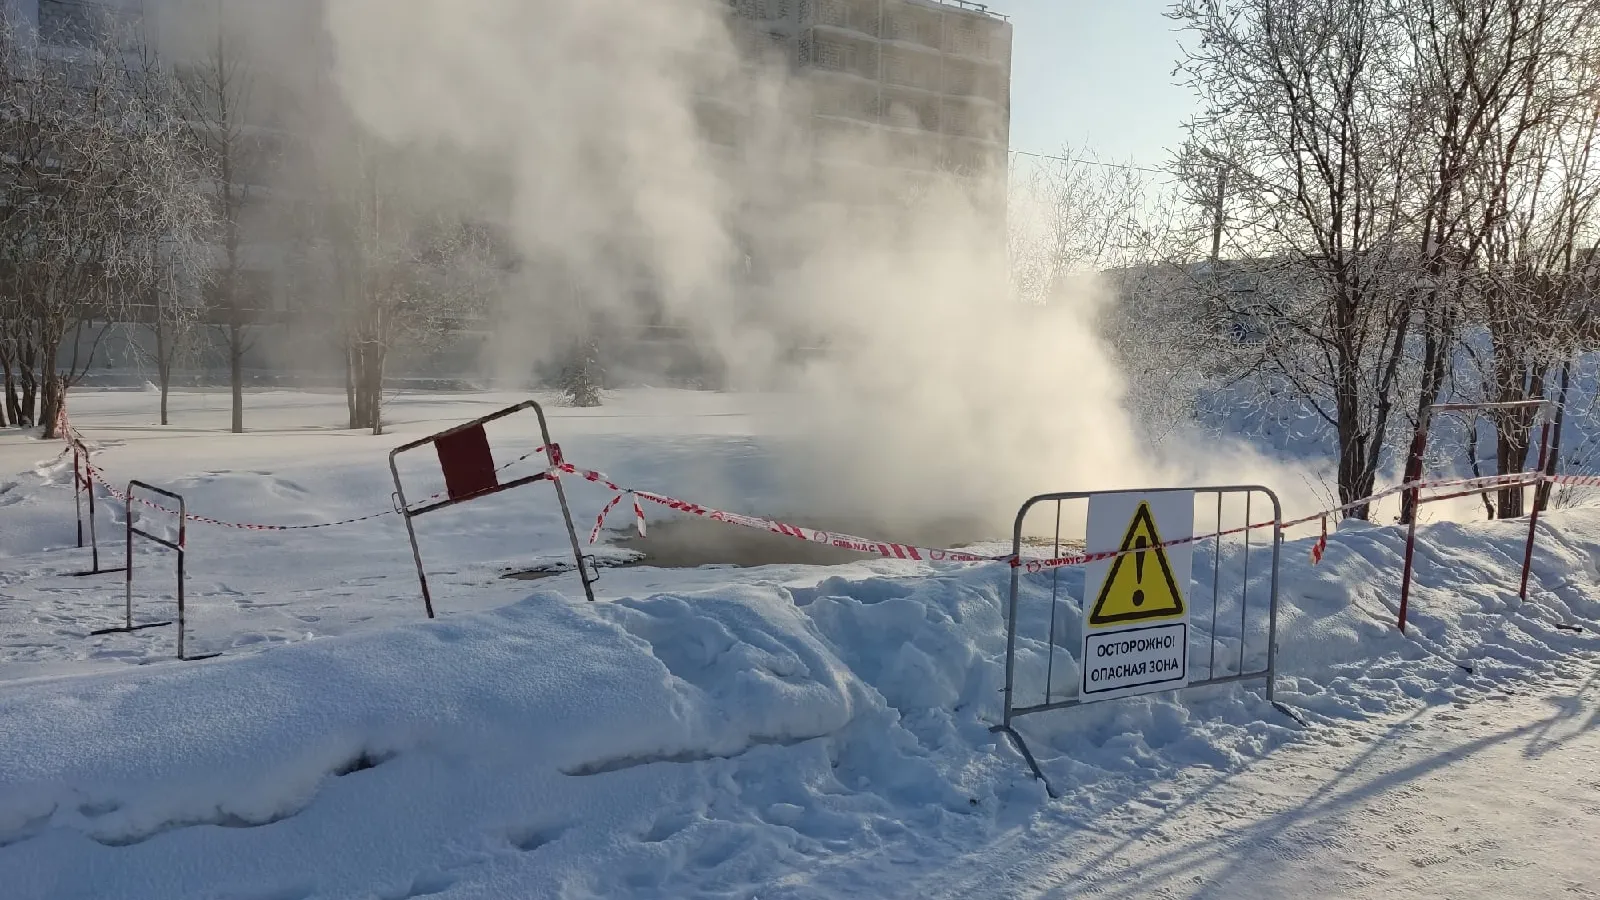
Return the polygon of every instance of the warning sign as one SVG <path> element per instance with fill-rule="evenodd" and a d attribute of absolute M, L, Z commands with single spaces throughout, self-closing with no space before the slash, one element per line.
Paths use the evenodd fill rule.
<path fill-rule="evenodd" d="M 1102 626 L 1128 622 L 1143 622 L 1184 617 L 1186 611 L 1181 591 L 1173 576 L 1170 562 L 1148 502 L 1141 502 L 1118 548 L 1123 553 L 1112 560 L 1110 570 L 1089 615 L 1090 626 Z"/>
<path fill-rule="evenodd" d="M 1161 544 L 1193 536 L 1193 493 L 1185 491 L 1147 494 L 1101 494 L 1090 499 L 1086 545 L 1090 552 L 1117 550 L 1119 555 L 1086 567 L 1085 584 L 1081 698 L 1084 702 L 1180 688 L 1187 682 L 1188 606 L 1183 598 L 1191 577 L 1192 548 L 1188 543 L 1168 548 Z"/>

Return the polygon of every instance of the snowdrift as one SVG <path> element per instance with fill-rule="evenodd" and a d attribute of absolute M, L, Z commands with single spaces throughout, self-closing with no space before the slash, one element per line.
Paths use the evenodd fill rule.
<path fill-rule="evenodd" d="M 952 848 L 978 846 L 1042 813 L 1049 801 L 1010 747 L 991 733 L 1003 681 L 1005 570 L 997 568 L 860 567 L 753 574 L 754 583 L 589 605 L 544 592 L 497 610 L 294 645 L 250 656 L 10 685 L 0 704 L 0 880 L 8 897 L 255 898 L 838 896 L 870 883 L 873 897 L 894 894 L 896 867 L 914 861 L 922 875 Z M 1314 722 L 1307 730 L 1266 705 L 1257 684 L 1119 701 L 1018 720 L 1053 782 L 1085 824 L 1185 766 L 1227 770 L 1342 722 L 1455 699 L 1545 671 L 1569 654 L 1600 651 L 1600 509 L 1552 514 L 1536 558 L 1533 603 L 1517 606 L 1514 577 L 1522 539 L 1516 522 L 1424 529 L 1410 637 L 1391 626 L 1403 536 L 1397 529 L 1351 528 L 1334 535 L 1322 566 L 1310 566 L 1304 541 L 1284 546 L 1279 695 Z M 1021 616 L 1036 625 L 1050 611 L 1043 583 L 1025 582 Z M 1075 600 L 1057 649 L 1075 647 Z M 1046 648 L 1036 641 L 1023 648 L 1036 662 Z M 1583 633 L 1559 630 L 1555 623 L 1585 623 Z"/>

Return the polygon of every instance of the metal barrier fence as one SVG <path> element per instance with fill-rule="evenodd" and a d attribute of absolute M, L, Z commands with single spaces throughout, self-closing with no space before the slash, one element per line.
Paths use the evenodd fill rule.
<path fill-rule="evenodd" d="M 84 541 L 86 506 L 89 541 L 92 555 L 92 566 L 89 571 L 70 573 L 76 577 L 80 577 L 120 572 L 121 568 L 101 569 L 97 535 L 97 518 L 95 484 L 95 471 L 90 453 L 87 447 L 75 437 L 68 433 L 69 449 L 73 456 L 77 546 L 80 550 L 85 546 Z"/>
<path fill-rule="evenodd" d="M 1410 510 L 1396 627 L 1403 633 L 1407 630 L 1412 579 L 1414 568 L 1417 526 L 1423 504 L 1497 492 L 1534 490 L 1533 501 L 1528 513 L 1529 527 L 1523 555 L 1518 598 L 1526 603 L 1541 505 L 1546 500 L 1544 480 L 1554 475 L 1554 457 L 1550 454 L 1555 403 L 1547 400 L 1442 404 L 1426 408 L 1419 422 L 1407 471 L 1406 482 L 1413 485 L 1405 494 Z M 1421 486 L 1421 464 L 1426 455 L 1433 417 L 1442 414 L 1517 414 L 1524 412 L 1539 417 L 1538 462 L 1531 473 L 1512 473 L 1489 481 L 1498 482 L 1440 495 L 1424 495 Z M 1476 428 L 1476 422 L 1469 417 L 1467 427 Z M 1574 626 L 1557 626 L 1570 629 Z"/>
<path fill-rule="evenodd" d="M 435 616 L 431 594 L 413 520 L 424 514 L 540 481 L 549 481 L 553 484 L 585 593 L 589 602 L 595 599 L 593 585 L 598 579 L 597 570 L 584 564 L 592 559 L 583 553 L 561 481 L 549 470 L 503 483 L 498 481 L 498 471 L 484 425 L 531 408 L 537 417 L 543 445 L 526 455 L 545 453 L 552 468 L 563 462 L 559 446 L 552 441 L 542 406 L 530 400 L 395 448 L 388 457 L 395 488 L 395 508 L 405 522 L 428 619 Z M 397 460 L 402 453 L 429 445 L 434 445 L 446 487 L 443 499 L 430 498 L 414 509 L 407 502 Z"/>
<path fill-rule="evenodd" d="M 130 481 L 125 496 L 125 621 L 123 626 L 93 631 L 92 635 L 127 633 L 175 624 L 171 621 L 156 622 L 133 625 L 133 553 L 135 535 L 176 552 L 177 659 L 185 661 L 208 659 L 221 654 L 187 655 L 185 649 L 186 627 L 185 577 L 187 523 L 187 511 L 185 499 L 181 495 L 140 481 Z M 133 513 L 133 506 L 137 492 L 142 489 L 174 501 L 178 505 L 175 512 L 151 503 L 145 503 L 151 508 L 171 512 L 177 520 L 177 539 L 172 540 L 137 527 Z"/>
<path fill-rule="evenodd" d="M 1053 505 L 1053 557 L 1080 539 L 1083 552 L 1096 557 L 1085 566 L 1040 568 L 1013 565 L 1008 602 L 1003 718 L 992 730 L 1008 734 L 1040 781 L 1045 777 L 1013 722 L 1019 717 L 1125 696 L 1265 679 L 1267 700 L 1293 718 L 1299 719 L 1274 699 L 1281 507 L 1277 494 L 1261 485 L 1153 489 L 1134 492 L 1061 492 L 1030 497 L 1018 510 L 1013 533 L 1013 557 L 1022 560 L 1030 512 Z M 1211 532 L 1196 534 L 1196 511 L 1215 525 Z M 1209 556 L 1208 571 L 1192 572 L 1195 555 Z M 1082 516 L 1063 517 L 1068 505 L 1088 507 Z M 1040 614 L 1038 602 L 1048 599 L 1048 615 Z M 1071 677 L 1072 685 L 1058 683 L 1058 676 Z"/>

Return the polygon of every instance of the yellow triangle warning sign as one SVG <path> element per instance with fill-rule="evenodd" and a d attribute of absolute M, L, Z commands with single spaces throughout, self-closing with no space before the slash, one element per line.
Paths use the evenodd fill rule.
<path fill-rule="evenodd" d="M 1183 597 L 1173 575 L 1171 565 L 1159 535 L 1148 503 L 1141 502 L 1119 547 L 1123 554 L 1114 558 L 1088 620 L 1090 627 L 1143 621 L 1181 618 L 1186 613 Z"/>

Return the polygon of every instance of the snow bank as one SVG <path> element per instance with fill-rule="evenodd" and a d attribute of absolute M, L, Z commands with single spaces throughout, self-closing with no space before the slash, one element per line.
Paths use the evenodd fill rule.
<path fill-rule="evenodd" d="M 469 877 L 488 889 L 499 869 L 530 869 L 525 885 L 576 870 L 598 895 L 617 896 L 662 879 L 660 845 L 685 829 L 726 832 L 723 851 L 698 847 L 700 869 L 713 851 L 729 857 L 729 879 L 759 884 L 781 860 L 755 847 L 777 842 L 794 853 L 815 854 L 852 845 L 891 817 L 905 830 L 905 810 L 922 807 L 928 825 L 973 815 L 974 806 L 868 681 L 856 675 L 784 590 L 743 588 L 706 596 L 664 596 L 586 607 L 546 593 L 494 612 L 286 648 L 246 658 L 15 686 L 0 699 L 7 730 L 0 744 L 0 872 L 12 897 L 106 896 L 139 885 L 129 896 L 199 897 L 223 884 L 276 890 L 290 873 L 313 873 L 302 895 L 353 896 L 410 867 L 427 887 Z M 872 636 L 859 632 L 852 656 L 868 655 Z M 749 782 L 730 797 L 723 779 Z"/>
<path fill-rule="evenodd" d="M 606 572 L 600 604 L 575 603 L 570 578 L 528 598 L 525 584 L 493 577 L 506 563 L 559 557 L 564 538 L 549 509 L 526 495 L 424 523 L 423 546 L 445 619 L 401 625 L 420 616 L 407 546 L 395 520 L 337 534 L 191 531 L 194 641 L 227 655 L 201 664 L 172 663 L 170 630 L 92 639 L 85 633 L 120 611 L 119 584 L 58 577 L 83 560 L 77 551 L 42 550 L 69 542 L 71 490 L 59 470 L 21 471 L 5 513 L 32 510 L 45 536 L 0 533 L 9 564 L 0 579 L 0 647 L 7 655 L 0 707 L 0 879 L 5 897 L 284 900 L 355 897 L 897 897 L 925 889 L 953 859 L 1037 830 L 1064 844 L 1130 805 L 1175 803 L 1166 781 L 1191 769 L 1235 773 L 1291 743 L 1343 740 L 1351 722 L 1457 701 L 1546 674 L 1600 650 L 1600 507 L 1558 511 L 1542 528 L 1529 604 L 1515 601 L 1523 523 L 1438 524 L 1422 529 L 1409 636 L 1393 629 L 1404 535 L 1399 529 L 1352 525 L 1331 536 L 1325 562 L 1311 566 L 1306 539 L 1282 547 L 1278 695 L 1312 723 L 1307 729 L 1266 704 L 1260 682 L 1104 703 L 1017 720 L 1063 801 L 1051 804 L 1011 746 L 993 735 L 1004 679 L 1007 567 L 944 567 L 883 559 L 830 568 Z M 243 436 L 224 471 L 155 441 L 107 450 L 108 461 L 208 498 L 203 513 L 300 522 L 387 502 L 387 486 L 370 444 L 284 434 Z M 756 484 L 742 508 L 761 509 L 765 459 L 745 436 L 693 434 L 607 442 L 614 420 L 599 416 L 567 449 L 640 485 Z M 1196 546 L 1191 671 L 1204 676 L 1214 626 L 1220 671 L 1265 660 L 1265 630 L 1238 598 L 1265 599 L 1267 568 L 1258 543 L 1249 565 L 1226 544 L 1213 608 L 1208 545 Z M 1017 691 L 1026 702 L 1076 686 L 1082 570 L 1022 578 Z M 141 570 L 141 610 L 162 612 L 157 559 Z M 580 516 L 605 501 L 578 491 Z"/>
<path fill-rule="evenodd" d="M 202 897 L 475 896 L 742 896 L 795 877 L 821 891 L 833 864 L 871 850 L 914 855 L 988 839 L 1046 801 L 1013 752 L 990 733 L 1003 680 L 1005 582 L 986 567 L 892 576 L 850 569 L 807 587 L 743 586 L 586 605 L 546 592 L 495 611 L 291 646 L 255 656 L 13 685 L 0 699 L 0 876 L 14 897 Z M 1357 718 L 1440 701 L 1549 666 L 1573 651 L 1600 649 L 1593 635 L 1557 631 L 1553 618 L 1596 621 L 1595 567 L 1600 511 L 1559 514 L 1538 561 L 1538 607 L 1509 608 L 1506 558 L 1518 541 L 1510 526 L 1430 528 L 1420 564 L 1413 640 L 1378 621 L 1398 570 L 1394 529 L 1366 529 L 1336 534 L 1321 568 L 1302 561 L 1303 544 L 1286 546 L 1280 695 L 1320 721 Z M 1118 805 L 1161 773 L 1196 765 L 1228 770 L 1307 734 L 1245 686 L 1115 702 L 1018 720 L 1057 785 L 1085 815 Z M 1027 584 L 1022 611 L 1034 625 L 1050 595 Z M 1067 614 L 1057 642 L 1071 648 L 1076 620 Z M 760 896 L 815 896 L 799 887 Z"/>

